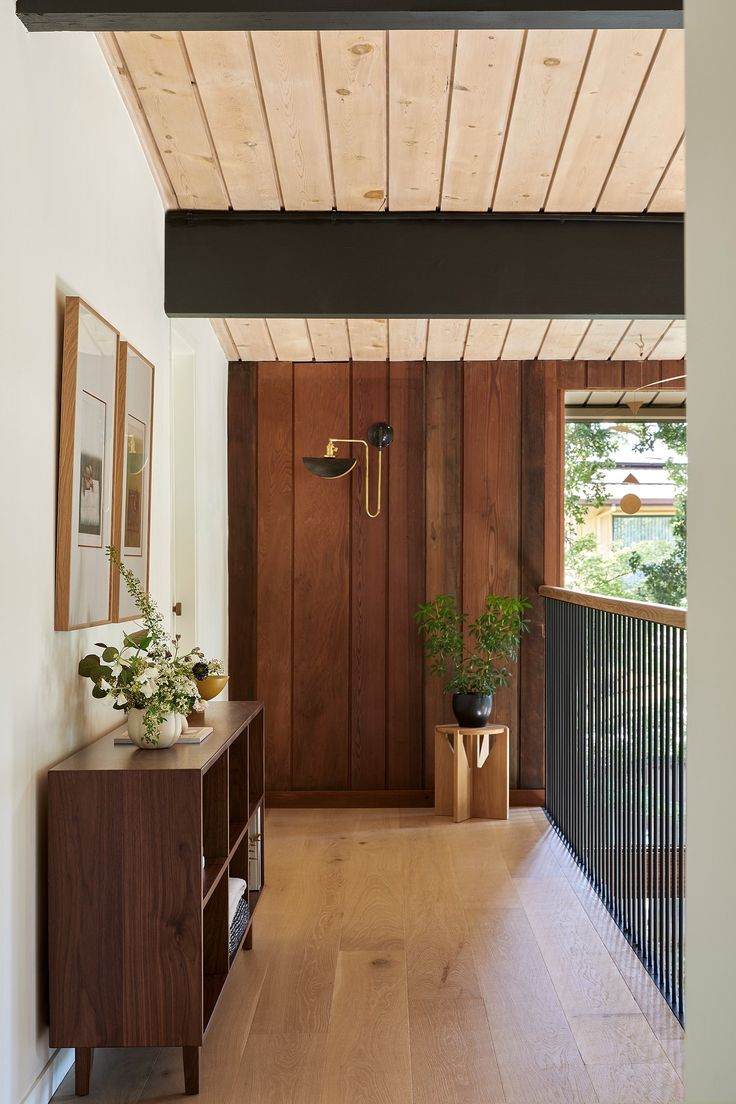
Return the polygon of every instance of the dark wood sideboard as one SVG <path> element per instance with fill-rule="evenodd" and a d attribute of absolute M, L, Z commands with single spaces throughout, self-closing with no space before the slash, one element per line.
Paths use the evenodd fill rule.
<path fill-rule="evenodd" d="M 93 1052 L 95 1047 L 182 1047 L 186 1093 L 198 1093 L 200 1048 L 236 952 L 229 954 L 228 875 L 247 879 L 251 918 L 237 949 L 251 947 L 253 916 L 264 884 L 263 847 L 265 776 L 263 707 L 261 702 L 225 702 L 208 704 L 205 722 L 215 730 L 201 745 L 180 745 L 167 750 L 142 750 L 114 744 L 110 734 L 55 766 L 49 773 L 49 946 L 51 1047 L 75 1047 L 77 1095 L 88 1093 Z"/>

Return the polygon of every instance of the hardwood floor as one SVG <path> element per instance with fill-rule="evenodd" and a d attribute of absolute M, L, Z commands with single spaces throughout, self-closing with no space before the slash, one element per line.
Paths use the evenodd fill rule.
<path fill-rule="evenodd" d="M 202 1104 L 644 1104 L 673 1104 L 682 1100 L 680 1026 L 538 809 L 512 809 L 509 822 L 471 821 L 458 825 L 420 810 L 278 810 L 268 813 L 268 888 L 260 904 L 252 952 L 242 953 L 216 1012 L 202 1054 Z M 113 1104 L 162 1101 L 184 1090 L 179 1051 L 99 1051 L 95 1059 L 90 1100 Z M 74 1090 L 71 1072 L 53 1099 L 71 1100 Z"/>

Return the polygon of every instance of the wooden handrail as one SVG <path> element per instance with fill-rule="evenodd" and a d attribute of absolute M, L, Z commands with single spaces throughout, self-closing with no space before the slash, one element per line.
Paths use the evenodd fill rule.
<path fill-rule="evenodd" d="M 553 586 L 543 586 L 538 589 L 541 596 L 573 604 L 656 623 L 686 629 L 687 625 L 687 610 L 671 606 L 651 604 L 646 602 L 616 598 L 581 592 Z"/>

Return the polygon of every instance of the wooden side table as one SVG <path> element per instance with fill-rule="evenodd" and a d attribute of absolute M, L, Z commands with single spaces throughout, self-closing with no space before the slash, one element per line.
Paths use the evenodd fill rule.
<path fill-rule="evenodd" d="M 495 725 L 473 729 L 452 725 L 435 726 L 435 815 L 452 816 L 455 822 L 462 822 L 472 817 L 490 819 L 509 819 L 509 730 L 507 726 Z"/>

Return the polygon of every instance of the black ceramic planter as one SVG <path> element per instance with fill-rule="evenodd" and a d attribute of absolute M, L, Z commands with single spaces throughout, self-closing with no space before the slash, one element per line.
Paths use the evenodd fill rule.
<path fill-rule="evenodd" d="M 487 725 L 491 714 L 493 702 L 493 694 L 484 694 L 476 693 L 466 694 L 454 693 L 452 701 L 452 706 L 454 714 L 461 728 L 481 728 Z"/>

